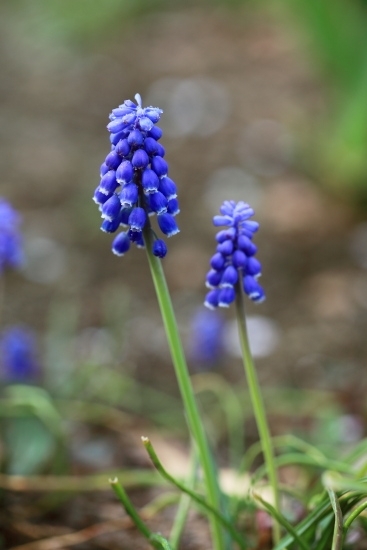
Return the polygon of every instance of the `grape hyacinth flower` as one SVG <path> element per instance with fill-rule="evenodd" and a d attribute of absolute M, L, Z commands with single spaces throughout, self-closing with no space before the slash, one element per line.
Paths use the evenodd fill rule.
<path fill-rule="evenodd" d="M 247 331 L 243 298 L 241 288 L 250 299 L 256 302 L 262 302 L 265 298 L 265 292 L 256 279 L 261 275 L 261 264 L 255 257 L 258 248 L 252 241 L 253 237 L 259 226 L 258 222 L 249 219 L 254 215 L 254 210 L 245 202 L 232 201 L 225 201 L 220 208 L 220 215 L 214 216 L 213 223 L 216 227 L 225 226 L 216 235 L 217 246 L 216 251 L 210 261 L 211 268 L 206 277 L 206 286 L 211 289 L 207 295 L 204 303 L 210 310 L 218 307 L 228 307 L 232 302 L 236 301 L 237 320 L 244 367 L 249 388 L 249 392 L 258 429 L 270 483 L 274 495 L 275 507 L 279 512 L 280 504 L 277 474 L 274 462 L 274 453 L 270 433 L 257 376 L 256 370 L 251 353 Z M 278 523 L 274 522 L 273 528 L 274 542 L 280 541 L 280 532 Z"/>
<path fill-rule="evenodd" d="M 7 268 L 19 268 L 23 262 L 23 248 L 22 237 L 20 231 L 21 218 L 17 211 L 4 199 L 0 197 L 0 274 Z"/>
<path fill-rule="evenodd" d="M 224 319 L 219 312 L 211 312 L 201 306 L 194 314 L 190 325 L 189 356 L 196 369 L 208 371 L 216 367 L 220 362 L 224 355 L 224 347 L 225 323 Z"/>
<path fill-rule="evenodd" d="M 254 210 L 245 202 L 225 201 L 220 208 L 220 215 L 214 216 L 213 221 L 214 226 L 226 226 L 226 228 L 218 232 L 216 236 L 217 245 L 216 252 L 212 257 L 210 262 L 211 268 L 206 277 L 206 286 L 211 289 L 205 299 L 205 304 L 210 310 L 219 307 L 227 307 L 236 299 L 236 285 L 240 284 L 249 298 L 255 302 L 262 302 L 265 298 L 265 293 L 257 280 L 261 273 L 261 263 L 254 257 L 257 251 L 257 247 L 252 241 L 253 236 L 259 227 L 258 223 L 249 219 L 254 215 Z"/>
<path fill-rule="evenodd" d="M 27 328 L 19 326 L 14 326 L 6 329 L 0 334 L 1 368 L 1 378 L 8 383 L 18 383 L 31 382 L 39 372 L 39 366 L 36 357 L 36 343 L 33 333 Z"/>
<path fill-rule="evenodd" d="M 159 227 L 163 234 L 169 237 L 179 232 L 175 218 L 179 211 L 176 184 L 168 176 L 168 165 L 164 159 L 165 151 L 162 145 L 158 142 L 162 135 L 162 130 L 156 125 L 163 111 L 155 107 L 143 108 L 140 95 L 136 94 L 135 98 L 137 103 L 127 100 L 110 114 L 110 122 L 107 127 L 110 134 L 111 150 L 101 167 L 100 174 L 101 178 L 100 183 L 95 191 L 93 199 L 98 205 L 104 220 L 100 229 L 106 232 L 115 233 L 121 225 L 126 227 L 126 231 L 120 232 L 115 238 L 112 244 L 113 253 L 122 256 L 129 250 L 131 242 L 140 247 L 144 247 L 143 229 L 150 224 L 148 216 L 156 215 Z M 157 238 L 153 231 L 154 241 L 152 247 L 152 253 L 161 259 L 167 254 L 167 246 L 163 240 Z"/>

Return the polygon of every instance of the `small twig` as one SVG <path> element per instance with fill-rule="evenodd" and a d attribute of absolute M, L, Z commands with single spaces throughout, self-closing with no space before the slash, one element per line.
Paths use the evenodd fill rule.
<path fill-rule="evenodd" d="M 112 476 L 118 475 L 125 487 L 150 486 L 162 485 L 162 480 L 154 473 L 148 470 L 137 470 L 125 471 L 127 470 L 113 473 L 109 472 L 102 474 L 87 476 L 54 476 L 50 475 L 42 476 L 25 476 L 0 474 L 0 489 L 18 492 L 41 492 L 58 491 L 63 492 L 98 491 L 111 490 L 107 479 Z"/>
<path fill-rule="evenodd" d="M 79 531 L 32 542 L 13 547 L 9 550 L 57 550 L 84 543 L 97 537 L 104 534 L 116 532 L 127 527 L 130 523 L 130 518 L 123 518 L 125 519 L 114 520 L 92 525 Z"/>
<path fill-rule="evenodd" d="M 22 520 L 24 521 L 17 521 L 11 524 L 11 528 L 31 539 L 38 540 L 44 538 L 51 537 L 60 536 L 72 533 L 74 531 L 66 526 L 44 525 L 40 525 Z"/>

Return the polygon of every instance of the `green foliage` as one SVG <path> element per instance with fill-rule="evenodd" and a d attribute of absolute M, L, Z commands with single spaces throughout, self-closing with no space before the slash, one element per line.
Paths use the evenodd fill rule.
<path fill-rule="evenodd" d="M 6 470 L 9 474 L 24 475 L 29 475 L 42 470 L 46 463 L 51 460 L 56 449 L 56 443 L 53 436 L 38 419 L 30 417 L 9 419 L 6 423 L 4 431 L 4 441 L 7 451 L 7 460 L 8 466 Z"/>
<path fill-rule="evenodd" d="M 365 5 L 352 0 L 288 0 L 286 4 L 288 11 L 294 15 L 299 28 L 303 29 L 304 45 L 312 51 L 315 63 L 324 75 L 326 87 L 328 111 L 323 122 L 318 121 L 311 129 L 312 134 L 308 139 L 306 163 L 312 168 L 307 168 L 322 182 L 337 192 L 357 196 L 367 196 L 367 162 L 365 153 L 367 145 L 367 103 L 365 99 L 367 92 L 367 10 Z"/>
<path fill-rule="evenodd" d="M 366 52 L 363 47 L 367 40 L 365 25 L 367 13 L 358 6 L 356 2 L 343 0 L 294 0 L 287 2 L 289 9 L 296 14 L 299 23 L 303 25 L 307 41 L 315 56 L 315 60 L 321 69 L 326 71 L 330 81 L 347 89 L 353 88 L 358 80 L 358 76 L 366 59 Z"/>
<path fill-rule="evenodd" d="M 5 471 L 10 474 L 27 475 L 37 473 L 46 469 L 50 471 L 60 471 L 62 455 L 62 435 L 61 418 L 48 394 L 41 388 L 26 386 L 15 385 L 7 388 L 4 399 L 0 401 L 0 415 L 2 419 L 1 423 L 5 448 Z"/>
<path fill-rule="evenodd" d="M 341 413 L 326 394 L 280 389 L 264 392 L 271 403 L 273 413 L 290 414 L 294 411 L 294 402 L 298 403 L 298 414 L 313 412 L 317 429 L 313 434 L 315 445 L 292 435 L 273 438 L 273 445 L 276 452 L 275 463 L 278 472 L 285 472 L 291 467 L 298 472 L 296 486 L 280 487 L 285 502 L 291 503 L 291 510 L 285 503 L 281 512 L 277 511 L 261 491 L 268 490 L 267 469 L 263 464 L 253 469 L 261 453 L 261 444 L 255 443 L 244 455 L 241 469 L 250 481 L 250 490 L 238 495 L 223 494 L 223 515 L 218 516 L 220 523 L 243 548 L 254 547 L 257 535 L 253 528 L 249 528 L 258 509 L 266 510 L 282 527 L 282 538 L 273 550 L 309 548 L 316 550 L 337 550 L 343 547 L 334 541 L 345 539 L 350 528 L 357 522 L 362 530 L 365 525 L 366 496 L 367 490 L 366 469 L 367 440 L 361 441 L 347 454 L 341 450 L 340 439 L 331 437 L 328 445 L 320 445 Z M 65 423 L 74 420 L 107 425 L 111 422 L 122 427 L 126 419 L 121 411 L 111 405 L 131 402 L 132 412 L 134 401 L 143 390 L 149 402 L 149 391 L 109 366 L 93 365 L 76 365 L 68 372 L 71 379 L 56 387 L 67 389 L 65 397 L 55 399 L 45 390 L 32 386 L 7 386 L 0 401 L 0 412 L 6 456 L 5 471 L 10 474 L 29 475 L 36 473 L 65 471 L 65 462 L 60 461 L 60 455 L 65 456 L 67 445 L 63 432 Z M 161 504 L 148 505 L 156 512 L 163 506 L 173 505 L 181 492 L 184 509 L 180 511 L 178 535 L 168 542 L 164 536 L 151 533 L 142 523 L 141 530 L 155 548 L 176 548 L 187 520 L 188 508 L 194 506 L 204 515 L 212 515 L 213 511 L 203 496 L 203 488 L 199 478 L 191 472 L 187 481 L 183 482 L 167 473 L 155 453 L 149 448 L 151 457 L 162 477 L 162 487 L 167 480 L 176 490 L 176 495 L 163 492 Z M 207 421 L 212 413 L 217 420 L 221 411 L 226 421 L 213 423 L 212 430 L 231 432 L 231 423 L 239 427 L 241 412 L 238 403 L 246 403 L 250 400 L 241 387 L 231 389 L 215 374 L 198 375 L 194 380 L 198 394 L 215 395 L 204 415 Z M 56 345 L 55 351 L 48 349 L 49 357 L 57 358 L 56 349 L 61 353 L 60 340 L 71 351 L 72 332 L 76 329 L 77 310 L 64 304 L 59 311 L 53 309 L 52 339 L 48 340 L 50 346 Z M 140 473 L 136 478 L 127 472 L 120 476 L 127 488 L 133 477 L 138 485 L 157 484 L 149 472 L 146 478 Z M 68 484 L 68 491 L 87 491 L 90 483 L 97 488 L 96 481 L 75 478 L 75 482 Z M 179 406 L 175 399 L 168 399 L 165 403 L 165 417 L 172 419 Z M 151 403 L 152 408 L 165 401 L 163 394 L 155 396 L 153 391 Z M 290 513 L 295 504 L 303 509 L 303 518 L 300 522 L 297 515 Z M 109 403 L 110 395 L 119 394 L 120 400 Z M 239 452 L 239 447 L 233 437 L 228 440 Z M 105 378 L 112 383 L 92 383 Z M 117 317 L 119 325 L 124 319 L 122 312 Z M 107 298 L 106 313 L 108 318 L 110 297 Z M 69 358 L 73 364 L 76 358 L 70 353 Z M 218 435 L 213 434 L 213 441 L 219 441 Z M 103 484 L 103 479 L 98 479 L 98 488 Z M 83 382 L 77 378 L 84 372 Z M 250 413 L 249 407 L 245 407 L 245 415 Z M 118 389 L 114 394 L 110 384 Z M 83 400 L 79 393 L 84 389 Z M 339 505 L 340 513 L 335 515 Z"/>

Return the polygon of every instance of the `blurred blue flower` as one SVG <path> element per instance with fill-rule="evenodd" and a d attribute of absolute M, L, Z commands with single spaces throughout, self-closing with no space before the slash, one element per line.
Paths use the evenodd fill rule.
<path fill-rule="evenodd" d="M 22 264 L 24 259 L 23 252 L 23 243 L 20 228 L 21 218 L 17 211 L 4 199 L 0 197 L 0 273 L 3 272 L 5 268 L 19 268 Z"/>
<path fill-rule="evenodd" d="M 210 260 L 211 269 L 206 276 L 206 286 L 211 289 L 205 299 L 205 304 L 210 310 L 219 307 L 228 307 L 235 299 L 237 285 L 242 285 L 244 291 L 254 302 L 262 302 L 265 298 L 265 293 L 257 280 L 261 273 L 261 264 L 254 256 L 257 251 L 257 247 L 252 241 L 253 236 L 259 227 L 258 223 L 249 219 L 254 215 L 254 210 L 245 202 L 225 201 L 220 208 L 220 215 L 214 216 L 213 221 L 214 226 L 226 226 L 226 228 L 218 232 L 216 236 L 217 245 L 216 252 Z"/>
<path fill-rule="evenodd" d="M 32 382 L 39 372 L 39 365 L 36 356 L 36 341 L 33 332 L 24 327 L 18 326 L 13 326 L 4 330 L 0 335 L 0 350 L 1 356 L 0 360 L 1 370 L 1 377 L 5 382 L 12 383 Z"/>
<path fill-rule="evenodd" d="M 179 232 L 175 219 L 179 211 L 175 184 L 168 176 L 168 165 L 164 159 L 165 151 L 163 147 L 158 141 L 162 135 L 162 130 L 155 125 L 159 120 L 163 111 L 155 107 L 143 108 L 140 95 L 136 94 L 135 98 L 137 103 L 127 100 L 110 114 L 110 122 L 107 127 L 110 133 L 111 149 L 100 169 L 101 181 L 94 194 L 93 200 L 98 204 L 104 220 L 101 227 L 103 231 L 114 233 L 121 226 L 127 227 L 126 231 L 117 235 L 112 244 L 112 252 L 122 256 L 129 250 L 131 241 L 139 247 L 145 246 L 142 232 L 148 221 L 148 215 L 157 215 L 158 225 L 164 235 L 169 237 Z M 158 244 L 153 244 L 153 254 L 163 258 L 168 248 L 158 238 Z"/>
<path fill-rule="evenodd" d="M 215 367 L 220 361 L 224 353 L 224 341 L 225 319 L 218 313 L 209 312 L 206 308 L 201 307 L 195 313 L 191 321 L 190 332 L 189 347 L 188 351 L 190 359 L 195 366 L 200 370 L 209 370 Z"/>

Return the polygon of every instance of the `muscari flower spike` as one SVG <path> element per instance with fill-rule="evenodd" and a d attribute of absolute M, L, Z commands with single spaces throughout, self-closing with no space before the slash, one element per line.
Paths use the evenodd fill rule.
<path fill-rule="evenodd" d="M 189 345 L 188 348 L 188 355 L 196 370 L 210 370 L 216 367 L 220 362 L 224 355 L 225 321 L 220 312 L 218 311 L 214 313 L 200 306 L 195 312 L 191 320 Z"/>
<path fill-rule="evenodd" d="M 4 330 L 0 335 L 0 377 L 4 382 L 13 383 L 19 383 L 32 382 L 35 378 L 40 370 L 36 355 L 36 342 L 35 337 L 32 331 L 26 327 L 20 326 L 13 326 Z"/>
<path fill-rule="evenodd" d="M 17 211 L 4 199 L 0 197 L 0 274 L 7 268 L 19 268 L 22 264 L 24 259 L 23 254 L 23 242 L 20 230 L 21 218 Z"/>
<path fill-rule="evenodd" d="M 144 247 L 143 230 L 148 222 L 148 216 L 157 215 L 159 229 L 168 237 L 179 233 L 175 218 L 179 211 L 177 198 L 176 185 L 168 176 L 168 165 L 164 159 L 165 151 L 162 145 L 158 142 L 162 135 L 162 130 L 156 125 L 163 111 L 155 107 L 143 108 L 140 94 L 135 95 L 136 104 L 128 99 L 110 114 L 110 122 L 107 127 L 110 133 L 111 149 L 100 169 L 100 183 L 95 191 L 93 199 L 98 205 L 103 219 L 101 230 L 114 234 L 121 226 L 125 226 L 125 231 L 117 235 L 112 244 L 112 251 L 118 255 L 124 255 L 130 248 L 130 243 L 134 243 L 139 247 Z M 162 259 L 167 254 L 167 247 L 163 240 L 155 237 L 152 253 Z"/>
<path fill-rule="evenodd" d="M 254 210 L 245 202 L 225 201 L 220 208 L 220 215 L 214 216 L 213 223 L 216 227 L 223 226 L 227 227 L 218 232 L 216 236 L 217 245 L 216 252 L 212 257 L 210 261 L 211 268 L 206 277 L 206 285 L 210 290 L 206 296 L 204 304 L 210 309 L 214 309 L 218 307 L 227 307 L 235 300 L 237 283 L 241 284 L 244 291 L 252 301 L 260 303 L 265 299 L 265 293 L 257 280 L 261 273 L 261 263 L 254 257 L 257 251 L 257 247 L 252 241 L 253 237 L 259 226 L 258 222 L 249 219 L 254 215 Z"/>

